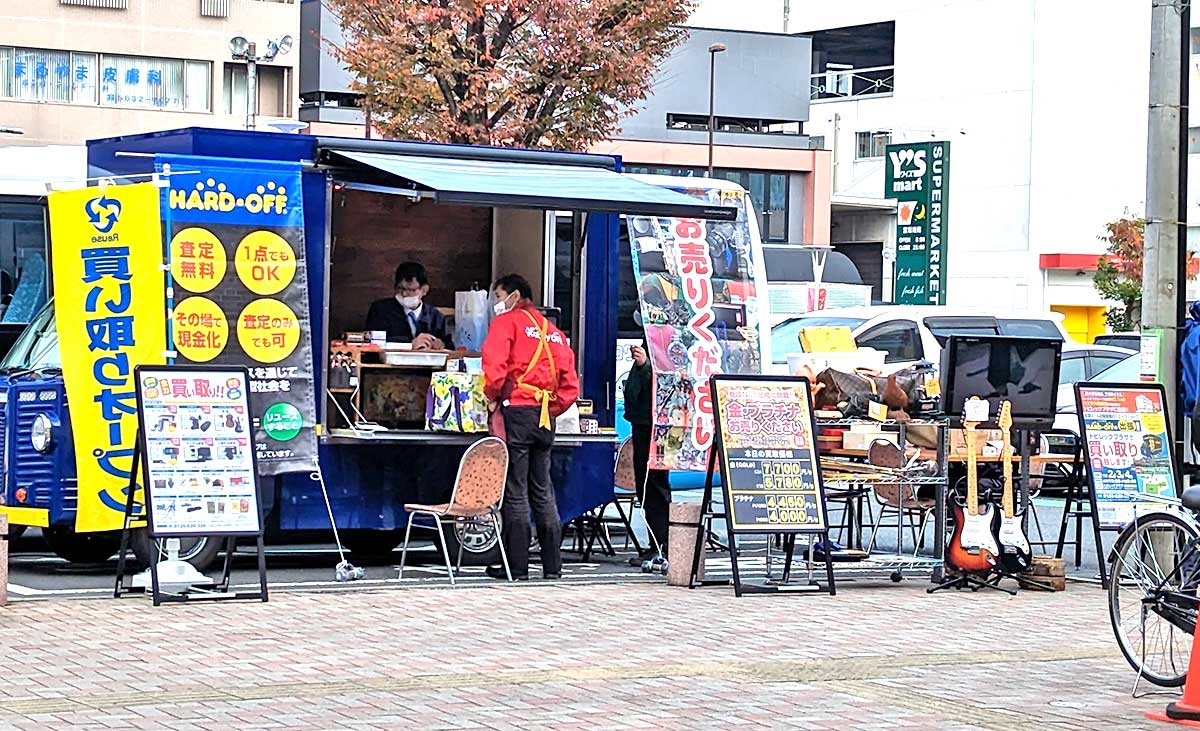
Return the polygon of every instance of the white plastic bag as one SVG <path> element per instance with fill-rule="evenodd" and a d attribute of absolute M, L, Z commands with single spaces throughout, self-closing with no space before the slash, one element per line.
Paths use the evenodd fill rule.
<path fill-rule="evenodd" d="M 472 352 L 479 352 L 487 333 L 491 311 L 487 290 L 472 290 L 455 292 L 455 322 L 454 345 Z"/>

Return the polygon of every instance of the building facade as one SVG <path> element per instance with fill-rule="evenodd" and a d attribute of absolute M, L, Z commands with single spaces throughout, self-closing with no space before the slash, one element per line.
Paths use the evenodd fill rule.
<path fill-rule="evenodd" d="M 0 4 L 0 127 L 22 129 L 23 135 L 0 134 L 0 145 L 80 145 L 88 139 L 190 126 L 237 128 L 247 124 L 247 66 L 232 57 L 230 39 L 240 36 L 256 43 L 261 56 L 268 41 L 288 36 L 298 42 L 300 7 L 295 1 L 253 0 L 14 0 Z M 294 116 L 299 52 L 294 49 L 258 66 L 259 122 Z"/>
<path fill-rule="evenodd" d="M 1072 336 L 1087 341 L 1103 330 L 1105 304 L 1092 285 L 1092 274 L 1105 246 L 1099 239 L 1107 222 L 1144 212 L 1150 21 L 1149 3 L 1088 3 L 1081 0 L 971 0 L 937 4 L 914 0 L 858 0 L 853 3 L 806 4 L 803 30 L 813 39 L 812 102 L 808 132 L 833 154 L 832 239 L 835 245 L 874 243 L 886 283 L 892 281 L 897 211 L 883 196 L 886 145 L 948 139 L 950 147 L 946 282 L 948 304 L 996 308 L 1064 311 Z"/>

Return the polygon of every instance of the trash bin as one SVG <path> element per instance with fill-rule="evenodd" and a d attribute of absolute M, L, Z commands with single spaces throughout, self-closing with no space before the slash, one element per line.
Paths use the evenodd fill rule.
<path fill-rule="evenodd" d="M 670 504 L 669 519 L 669 551 L 668 586 L 689 586 L 691 569 L 695 552 L 697 531 L 701 529 L 702 505 L 697 502 L 674 502 Z M 700 555 L 698 580 L 703 578 L 704 568 L 704 550 Z"/>

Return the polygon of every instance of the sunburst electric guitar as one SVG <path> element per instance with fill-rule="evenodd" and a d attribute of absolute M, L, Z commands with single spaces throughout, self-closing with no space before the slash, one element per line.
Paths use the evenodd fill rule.
<path fill-rule="evenodd" d="M 981 422 L 964 420 L 965 439 L 967 452 L 967 475 L 956 485 L 953 508 L 954 528 L 948 552 L 948 561 L 961 572 L 981 573 L 989 571 L 996 565 L 999 549 L 993 527 L 995 515 L 993 507 L 986 500 L 981 504 L 979 485 L 976 440 L 976 428 Z M 964 413 L 972 412 L 969 407 Z"/>
<path fill-rule="evenodd" d="M 1012 464 L 1013 450 L 1011 440 L 1011 403 L 1007 400 L 1002 403 L 998 419 L 998 426 L 1002 432 L 1003 442 L 1002 454 L 1003 484 L 1002 511 L 999 516 L 999 526 L 997 536 L 1000 547 L 1000 561 L 1005 569 L 1013 573 L 1027 572 L 1033 563 L 1029 541 L 1023 531 L 1022 522 L 1023 512 L 1017 513 L 1014 508 L 1014 486 L 1012 477 L 1013 469 Z"/>

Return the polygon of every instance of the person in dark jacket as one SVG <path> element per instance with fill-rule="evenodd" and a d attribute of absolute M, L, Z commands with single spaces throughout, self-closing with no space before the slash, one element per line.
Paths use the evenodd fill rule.
<path fill-rule="evenodd" d="M 626 380 L 624 392 L 624 418 L 632 425 L 633 456 L 638 495 L 642 503 L 647 526 L 652 536 L 649 547 L 645 548 L 640 556 L 630 559 L 630 564 L 636 566 L 660 553 L 666 558 L 671 490 L 668 471 L 648 469 L 652 433 L 653 391 L 653 370 L 650 364 L 645 339 L 641 346 L 632 346 L 633 365 Z"/>
<path fill-rule="evenodd" d="M 395 293 L 393 297 L 379 300 L 371 305 L 366 320 L 366 331 L 387 331 L 387 342 L 412 343 L 414 350 L 452 350 L 453 346 L 445 316 L 434 307 L 425 304 L 424 300 L 430 289 L 425 268 L 419 262 L 404 262 L 396 268 L 394 281 Z"/>

